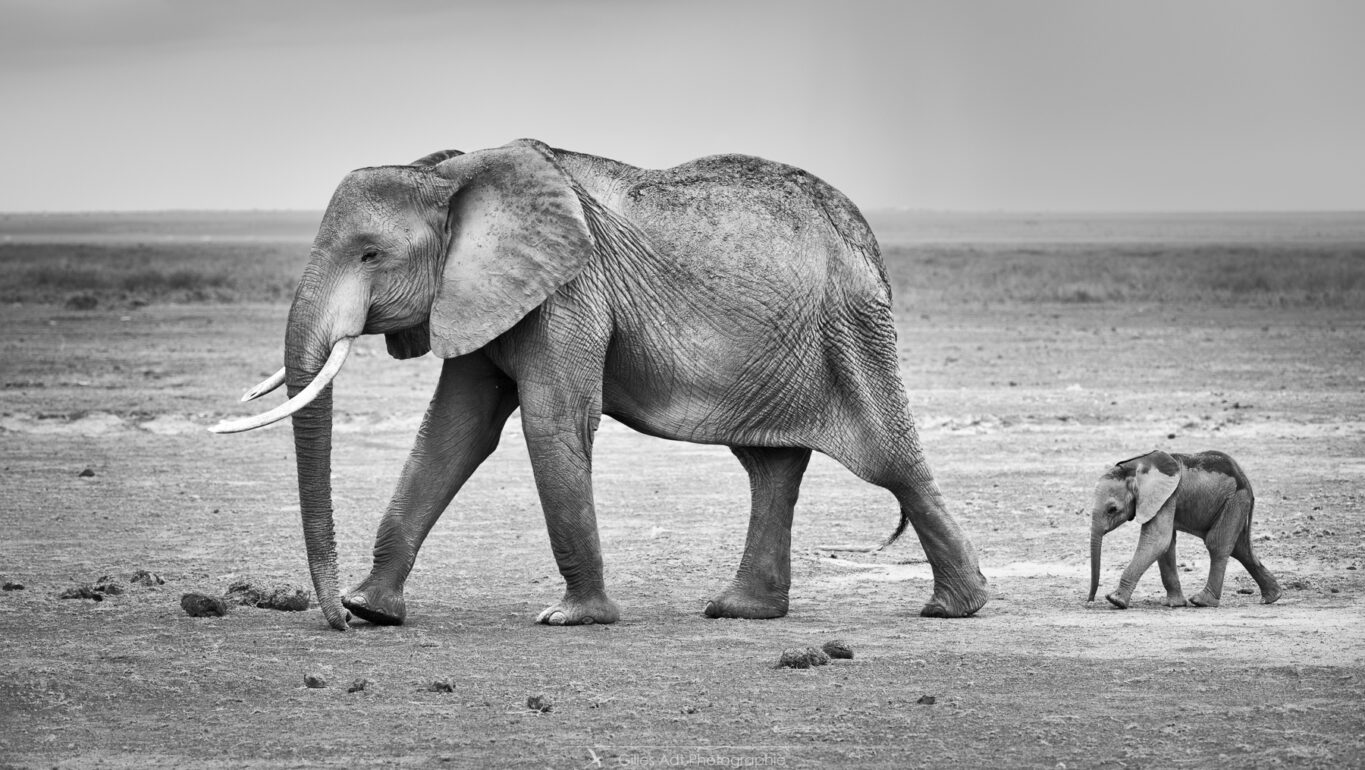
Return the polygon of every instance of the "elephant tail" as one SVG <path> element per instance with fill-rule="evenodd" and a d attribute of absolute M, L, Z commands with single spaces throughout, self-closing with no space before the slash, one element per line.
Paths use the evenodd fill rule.
<path fill-rule="evenodd" d="M 875 549 L 879 551 L 888 547 L 897 541 L 905 531 L 910 522 L 911 515 L 908 508 L 902 506 L 900 510 L 900 518 L 893 532 Z"/>

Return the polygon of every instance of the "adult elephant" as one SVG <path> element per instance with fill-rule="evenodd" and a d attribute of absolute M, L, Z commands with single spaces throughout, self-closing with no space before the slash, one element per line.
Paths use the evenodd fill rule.
<path fill-rule="evenodd" d="M 373 623 L 404 621 L 403 586 L 425 536 L 466 480 L 495 447 L 503 424 L 518 406 L 555 560 L 567 586 L 563 598 L 538 616 L 546 624 L 611 623 L 620 615 L 605 591 L 591 480 L 591 450 L 602 413 L 652 436 L 730 446 L 751 478 L 752 514 L 738 574 L 704 609 L 710 617 L 773 618 L 788 612 L 790 528 L 800 481 L 812 450 L 822 451 L 898 499 L 902 516 L 888 544 L 912 524 L 932 566 L 935 587 L 922 615 L 956 617 L 974 614 L 988 599 L 973 547 L 946 509 L 924 458 L 899 374 L 890 294 L 875 238 L 855 206 L 834 188 L 800 169 L 738 154 L 705 158 L 666 170 L 647 170 L 522 139 L 495 150 L 435 153 L 411 165 L 359 169 L 344 177 L 325 213 L 289 315 L 282 372 L 247 394 L 253 398 L 286 380 L 291 400 L 268 414 L 216 425 L 217 432 L 245 431 L 293 414 L 301 509 L 310 570 L 323 612 L 333 628 L 347 628 L 343 607 Z M 390 354 L 402 359 L 431 352 L 445 360 L 437 388 L 377 535 L 372 572 L 344 598 L 338 592 L 330 481 L 331 382 L 355 338 L 362 333 L 385 333 Z"/>

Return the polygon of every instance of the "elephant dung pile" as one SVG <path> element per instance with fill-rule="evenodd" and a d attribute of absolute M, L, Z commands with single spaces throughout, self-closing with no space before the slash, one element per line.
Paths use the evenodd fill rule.
<path fill-rule="evenodd" d="M 790 648 L 783 651 L 777 664 L 777 668 L 795 668 L 804 669 L 827 665 L 834 659 L 853 659 L 853 650 L 847 643 L 841 640 L 826 642 L 822 647 Z"/>
<path fill-rule="evenodd" d="M 230 584 L 221 598 L 200 593 L 188 593 L 183 595 L 181 605 L 185 612 L 193 617 L 225 616 L 230 605 L 244 606 L 285 611 L 306 611 L 311 603 L 311 592 L 295 586 L 283 585 L 265 586 L 253 583 L 249 580 L 238 580 Z"/>
<path fill-rule="evenodd" d="M 286 611 L 305 611 L 309 608 L 311 592 L 297 587 L 285 585 L 267 586 L 253 585 L 249 580 L 239 580 L 230 584 L 223 598 L 228 602 L 242 606 L 251 606 L 259 608 Z"/>

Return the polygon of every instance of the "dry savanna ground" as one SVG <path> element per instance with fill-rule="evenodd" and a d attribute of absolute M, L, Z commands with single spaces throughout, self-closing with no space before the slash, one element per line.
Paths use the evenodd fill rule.
<path fill-rule="evenodd" d="M 596 443 L 595 481 L 609 586 L 625 613 L 614 627 L 546 628 L 532 619 L 561 592 L 515 416 L 497 450 L 432 531 L 408 585 L 409 624 L 331 632 L 319 613 L 235 607 L 224 617 L 191 618 L 180 607 L 182 593 L 222 594 L 232 583 L 306 585 L 288 425 L 231 437 L 203 430 L 219 418 L 253 410 L 236 396 L 278 366 L 287 303 L 316 215 L 179 215 L 0 218 L 0 582 L 0 702 L 0 766 L 735 766 L 1336 767 L 1365 765 L 1365 550 L 1359 530 L 1365 499 L 1365 217 L 1357 215 L 1104 217 L 976 217 L 898 213 L 874 217 L 895 287 L 903 368 L 928 455 L 953 511 L 973 539 L 995 598 L 973 619 L 919 619 L 930 576 L 915 538 L 870 554 L 896 521 L 893 500 L 822 457 L 811 464 L 796 515 L 791 616 L 777 621 L 705 620 L 700 609 L 736 568 L 747 518 L 747 480 L 726 449 L 652 440 L 606 420 Z M 1087 603 L 1087 499 L 1094 480 L 1109 463 L 1152 449 L 1229 451 L 1248 472 L 1257 493 L 1254 546 L 1286 590 L 1277 605 L 1261 605 L 1247 574 L 1231 564 L 1221 609 L 1165 609 L 1155 568 L 1144 579 L 1128 612 Z M 373 534 L 440 367 L 431 357 L 397 363 L 367 338 L 338 380 L 335 485 L 342 580 L 351 585 L 367 571 Z M 775 667 L 782 650 L 844 639 L 856 657 L 805 671 Z M 1111 590 L 1137 539 L 1131 526 L 1108 537 L 1102 591 Z M 1187 591 L 1201 586 L 1208 560 L 1199 541 L 1182 536 L 1179 554 Z M 108 576 L 100 601 L 59 595 Z M 158 574 L 164 583 L 133 583 L 137 570 Z"/>

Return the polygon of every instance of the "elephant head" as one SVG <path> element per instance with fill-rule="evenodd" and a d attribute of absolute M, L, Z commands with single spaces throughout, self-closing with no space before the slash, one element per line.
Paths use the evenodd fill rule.
<path fill-rule="evenodd" d="M 1102 540 L 1105 535 L 1128 521 L 1136 521 L 1140 526 L 1152 520 L 1176 491 L 1180 480 L 1179 464 L 1166 452 L 1156 451 L 1117 463 L 1102 476 L 1095 489 L 1091 515 L 1090 553 L 1091 557 L 1091 583 L 1087 601 L 1094 601 L 1100 579 Z"/>
<path fill-rule="evenodd" d="M 389 352 L 400 359 L 432 352 L 445 359 L 478 350 L 511 327 L 578 274 L 595 251 L 578 191 L 544 145 L 521 141 L 505 147 L 466 154 L 450 151 L 429 155 L 411 165 L 362 168 L 347 175 L 336 189 L 322 220 L 289 313 L 283 370 L 248 392 L 244 400 L 264 394 L 282 382 L 288 384 L 289 402 L 259 416 L 219 423 L 214 432 L 247 431 L 292 415 L 296 449 L 300 506 L 310 571 L 323 613 L 333 628 L 348 626 L 339 595 L 330 479 L 331 429 L 331 382 L 344 362 L 353 339 L 360 334 L 385 333 Z"/>

